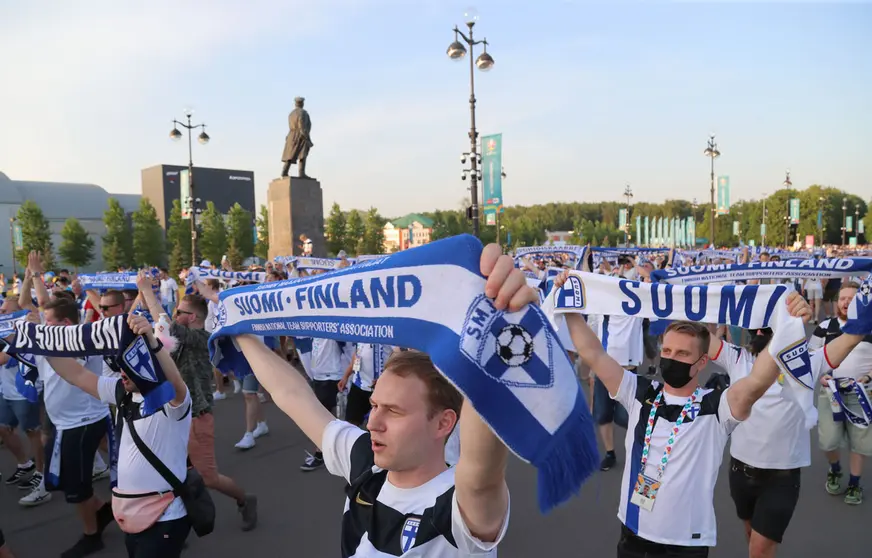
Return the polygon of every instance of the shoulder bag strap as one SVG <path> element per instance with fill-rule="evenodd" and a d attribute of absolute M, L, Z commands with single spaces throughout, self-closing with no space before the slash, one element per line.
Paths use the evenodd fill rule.
<path fill-rule="evenodd" d="M 133 441 L 137 448 L 143 456 L 151 465 L 171 486 L 177 494 L 183 487 L 182 481 L 150 450 L 137 433 L 132 420 L 125 412 L 125 419 Z"/>

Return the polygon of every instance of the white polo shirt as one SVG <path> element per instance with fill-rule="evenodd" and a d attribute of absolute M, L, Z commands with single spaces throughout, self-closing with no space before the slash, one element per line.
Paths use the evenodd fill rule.
<path fill-rule="evenodd" d="M 805 424 L 805 412 L 794 400 L 783 396 L 783 384 L 785 380 L 782 375 L 753 406 L 751 414 L 733 433 L 730 448 L 731 456 L 755 468 L 786 470 L 810 466 L 810 436 Z M 750 374 L 755 358 L 744 348 L 724 342 L 713 362 L 726 370 L 732 384 Z M 815 379 L 831 371 L 823 350 L 810 352 L 812 372 Z"/>
<path fill-rule="evenodd" d="M 149 416 L 133 421 L 134 428 L 143 442 L 167 467 L 177 477 L 184 482 L 187 474 L 187 452 L 192 418 L 190 410 L 191 404 L 190 393 L 187 393 L 184 401 L 179 407 L 174 407 L 169 403 L 165 404 L 162 409 Z M 117 489 L 124 494 L 146 494 L 152 492 L 167 492 L 173 489 L 145 458 L 137 448 L 125 422 L 119 446 Z M 120 379 L 103 376 L 98 381 L 98 392 L 102 402 L 116 404 L 116 389 Z M 164 512 L 158 521 L 169 521 L 186 516 L 186 510 L 181 498 L 177 496 Z M 141 403 L 143 399 L 141 394 L 133 394 L 132 399 L 133 403 Z"/>
<path fill-rule="evenodd" d="M 685 546 L 715 546 L 717 527 L 713 502 L 714 490 L 728 437 L 740 422 L 732 416 L 726 399 L 729 388 L 723 392 L 702 389 L 699 400 L 684 420 L 674 444 L 653 509 L 646 511 L 630 501 L 640 471 L 645 429 L 656 389 L 660 384 L 626 371 L 615 399 L 628 410 L 630 421 L 625 440 L 626 458 L 622 480 L 618 517 L 624 525 L 641 538 L 656 543 Z M 645 475 L 654 478 L 669 435 L 687 398 L 669 395 L 664 392 L 654 425 Z"/>
<path fill-rule="evenodd" d="M 326 380 L 333 380 L 338 381 L 342 379 L 345 369 L 342 368 L 341 355 L 342 352 L 337 341 L 323 338 L 313 338 L 312 344 L 311 361 L 311 377 L 315 380 L 321 381 Z"/>
<path fill-rule="evenodd" d="M 63 431 L 91 424 L 103 419 L 110 414 L 108 405 L 93 397 L 89 394 L 67 382 L 54 371 L 44 356 L 36 356 L 35 358 L 40 380 L 44 382 L 44 401 L 46 413 L 57 430 Z M 89 371 L 98 376 L 102 376 L 103 356 L 91 356 L 84 359 L 76 359 Z"/>

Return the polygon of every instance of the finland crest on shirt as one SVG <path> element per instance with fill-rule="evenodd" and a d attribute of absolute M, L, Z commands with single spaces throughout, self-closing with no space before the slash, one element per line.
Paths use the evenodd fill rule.
<path fill-rule="evenodd" d="M 509 387 L 526 388 L 551 388 L 554 382 L 552 367 L 554 346 L 555 342 L 548 328 L 544 315 L 526 309 L 511 315 L 502 315 L 485 295 L 479 295 L 471 305 L 464 322 L 460 339 L 460 351 L 493 379 Z"/>
<path fill-rule="evenodd" d="M 421 521 L 421 519 L 417 517 L 411 517 L 406 519 L 405 523 L 404 523 L 401 535 L 401 544 L 403 553 L 407 552 L 414 546 L 417 534 Z"/>
<path fill-rule="evenodd" d="M 130 344 L 124 352 L 123 357 L 129 369 L 142 378 L 153 383 L 157 383 L 158 379 L 154 363 L 145 338 L 141 336 L 137 336 L 135 340 Z"/>

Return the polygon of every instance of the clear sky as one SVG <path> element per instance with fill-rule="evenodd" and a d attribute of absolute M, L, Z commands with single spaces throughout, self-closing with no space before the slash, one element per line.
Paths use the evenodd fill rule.
<path fill-rule="evenodd" d="M 447 0 L 151 0 L 143 3 L 96 0 L 20 2 L 0 1 L 0 169 L 14 179 L 96 183 L 113 192 L 139 193 L 141 168 L 160 163 L 186 164 L 187 145 L 169 141 L 170 122 L 192 106 L 196 122 L 206 121 L 212 143 L 194 148 L 195 165 L 254 170 L 259 204 L 264 201 L 268 182 L 279 175 L 281 152 L 294 96 L 304 96 L 313 124 L 309 173 L 322 181 L 326 211 L 334 200 L 345 208 L 377 206 L 386 217 L 439 208 L 456 208 L 466 193 L 458 154 L 468 149 L 468 66 L 450 61 L 444 54 L 469 2 Z M 872 120 L 872 6 L 867 2 L 776 3 L 738 2 L 627 2 L 478 0 L 478 37 L 487 36 L 496 65 L 490 73 L 475 72 L 480 133 L 503 132 L 504 198 L 508 204 L 618 200 L 626 182 L 631 184 L 637 202 L 708 196 L 708 160 L 702 155 L 708 134 L 715 132 L 722 152 L 716 173 L 730 175 L 734 200 L 774 192 L 789 167 L 796 187 L 819 182 L 872 198 L 872 158 L 868 141 Z"/>

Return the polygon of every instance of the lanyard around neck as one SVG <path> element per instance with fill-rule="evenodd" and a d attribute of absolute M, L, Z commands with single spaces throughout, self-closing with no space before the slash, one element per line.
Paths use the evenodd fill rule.
<path fill-rule="evenodd" d="M 671 430 L 670 435 L 665 446 L 663 455 L 657 469 L 658 476 L 658 480 L 662 479 L 664 473 L 674 445 L 678 432 L 694 403 L 699 399 L 700 387 L 697 387 L 690 397 L 686 401 L 678 418 Z M 650 448 L 652 435 L 656 418 L 657 411 L 662 402 L 663 394 L 663 389 L 658 394 L 653 403 L 649 415 L 645 433 L 644 443 L 642 451 L 641 466 L 640 472 L 644 474 Z"/>

